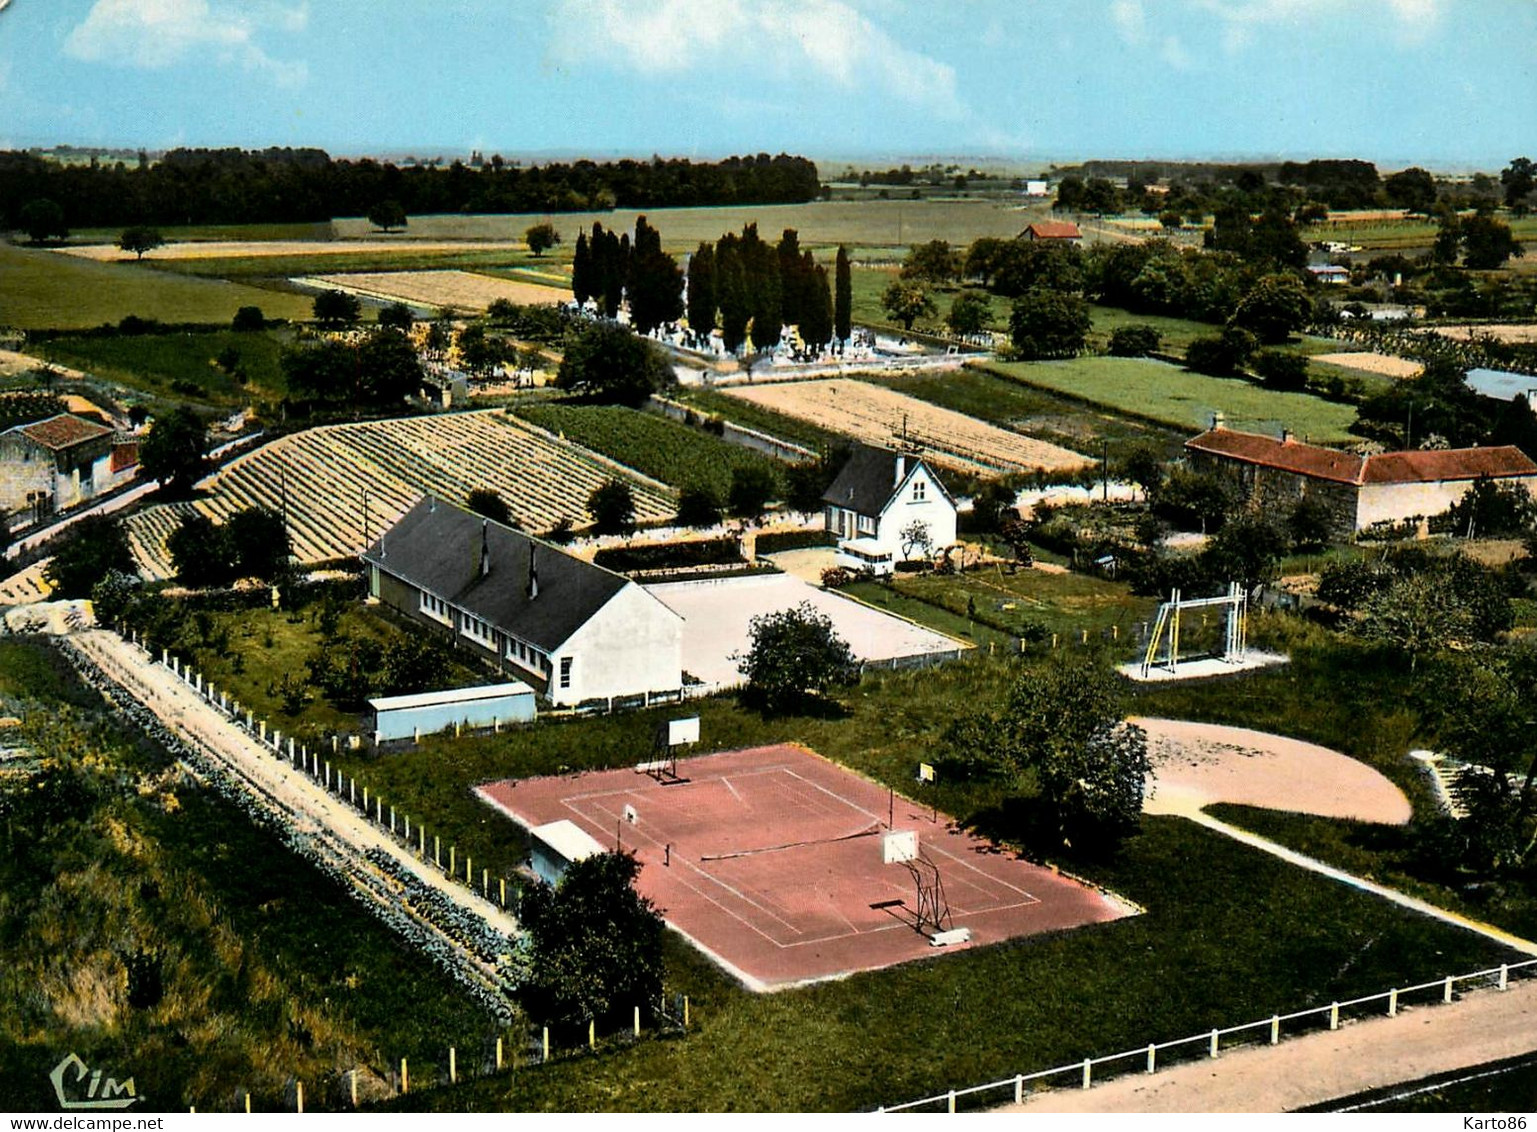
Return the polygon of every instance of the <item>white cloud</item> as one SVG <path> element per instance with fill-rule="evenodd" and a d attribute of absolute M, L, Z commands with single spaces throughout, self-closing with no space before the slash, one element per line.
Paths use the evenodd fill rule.
<path fill-rule="evenodd" d="M 208 53 L 221 62 L 268 75 L 281 86 L 301 85 L 308 74 L 304 63 L 280 61 L 267 54 L 255 39 L 260 32 L 270 29 L 291 34 L 304 30 L 308 20 L 307 4 L 287 5 L 268 2 L 250 2 L 235 10 L 225 5 L 216 8 L 207 0 L 97 0 L 83 21 L 65 39 L 64 50 L 70 57 L 89 62 L 103 62 L 154 69 L 168 67 L 192 55 Z"/>
<path fill-rule="evenodd" d="M 1146 14 L 1141 0 L 1113 0 L 1110 9 L 1111 18 L 1121 38 L 1129 44 L 1140 45 L 1147 41 Z"/>
<path fill-rule="evenodd" d="M 1231 53 L 1253 42 L 1256 29 L 1264 25 L 1286 24 L 1299 25 L 1348 15 L 1357 19 L 1382 17 L 1390 22 L 1392 34 L 1401 44 L 1412 45 L 1422 43 L 1434 33 L 1448 0 L 1194 0 L 1198 8 L 1213 14 L 1223 21 L 1223 45 Z"/>
<path fill-rule="evenodd" d="M 953 67 L 901 45 L 868 16 L 845 0 L 557 0 L 550 15 L 555 32 L 553 53 L 558 62 L 575 63 L 597 60 L 652 76 L 685 76 L 696 67 L 717 77 L 737 75 L 746 86 L 760 81 L 765 71 L 798 81 L 810 75 L 848 91 L 865 87 L 954 120 L 966 114 L 957 92 Z"/>

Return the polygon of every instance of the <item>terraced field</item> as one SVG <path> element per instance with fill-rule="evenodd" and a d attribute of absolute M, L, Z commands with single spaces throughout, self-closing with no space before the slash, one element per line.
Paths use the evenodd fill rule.
<path fill-rule="evenodd" d="M 1084 466 L 1090 460 L 1077 453 L 871 383 L 842 378 L 723 389 L 732 397 L 804 420 L 873 445 L 890 446 L 904 431 L 935 463 L 967 474 L 989 476 L 1011 472 L 1072 469 Z"/>
<path fill-rule="evenodd" d="M 184 510 L 193 507 L 219 521 L 249 506 L 286 507 L 294 553 L 300 563 L 316 563 L 355 555 L 427 492 L 460 503 L 477 487 L 498 491 L 520 523 L 539 533 L 564 518 L 585 526 L 587 497 L 605 480 L 615 476 L 631 484 L 639 523 L 665 518 L 675 512 L 675 501 L 667 486 L 496 410 L 428 417 L 326 426 L 284 437 L 234 461 L 199 485 L 210 495 L 193 503 L 154 507 L 128 519 L 130 542 L 145 576 L 168 579 L 173 572 L 164 542 Z"/>

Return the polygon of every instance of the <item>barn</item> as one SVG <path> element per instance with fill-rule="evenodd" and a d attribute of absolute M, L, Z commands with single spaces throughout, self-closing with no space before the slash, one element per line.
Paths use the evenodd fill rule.
<path fill-rule="evenodd" d="M 1081 241 L 1082 237 L 1081 231 L 1076 223 L 1067 221 L 1039 221 L 1030 224 L 1020 235 L 1020 239 L 1038 242 L 1057 243 L 1075 243 Z"/>
<path fill-rule="evenodd" d="M 644 703 L 657 696 L 674 698 L 682 691 L 682 618 L 646 590 L 621 575 L 572 556 L 556 546 L 431 496 L 422 499 L 361 556 L 368 569 L 371 595 L 446 640 L 526 682 L 557 707 L 624 700 Z"/>
<path fill-rule="evenodd" d="M 1288 431 L 1277 437 L 1228 429 L 1219 422 L 1184 445 L 1192 467 L 1232 477 L 1248 504 L 1280 516 L 1304 496 L 1326 504 L 1336 536 L 1346 537 L 1380 523 L 1416 521 L 1444 513 L 1481 479 L 1523 487 L 1537 496 L 1537 464 L 1514 446 L 1390 452 L 1365 456 L 1299 442 Z"/>

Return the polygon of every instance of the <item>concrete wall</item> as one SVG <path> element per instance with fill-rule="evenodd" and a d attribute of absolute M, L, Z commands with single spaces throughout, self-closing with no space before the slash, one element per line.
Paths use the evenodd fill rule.
<path fill-rule="evenodd" d="M 1374 523 L 1385 521 L 1399 522 L 1416 517 L 1428 518 L 1445 512 L 1472 489 L 1473 480 L 1457 480 L 1418 484 L 1368 484 L 1361 487 L 1356 519 L 1356 529 L 1364 529 Z M 1509 477 L 1494 481 L 1503 486 L 1521 485 L 1537 496 L 1537 477 Z"/>
<path fill-rule="evenodd" d="M 633 582 L 618 593 L 553 654 L 548 697 L 555 705 L 572 705 L 588 699 L 629 696 L 655 691 L 675 691 L 682 687 L 682 652 L 683 618 Z M 560 688 L 561 661 L 568 657 L 572 660 L 570 687 Z"/>

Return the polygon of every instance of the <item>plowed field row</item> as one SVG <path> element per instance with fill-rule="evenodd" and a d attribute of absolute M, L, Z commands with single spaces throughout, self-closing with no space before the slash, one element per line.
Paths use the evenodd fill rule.
<path fill-rule="evenodd" d="M 459 270 L 424 270 L 374 273 L 353 273 L 312 276 L 294 281 L 320 287 L 329 287 L 384 301 L 400 301 L 411 305 L 479 312 L 486 310 L 493 301 L 503 299 L 518 305 L 549 304 L 570 301 L 570 289 L 534 284 Z"/>
<path fill-rule="evenodd" d="M 934 463 L 966 473 L 983 476 L 1042 469 L 1053 471 L 1082 467 L 1090 461 L 1079 454 L 879 386 L 854 380 L 832 379 L 721 389 L 729 395 L 803 420 L 873 445 L 892 446 L 902 434 L 919 444 Z"/>
<path fill-rule="evenodd" d="M 195 503 L 154 507 L 128 519 L 130 543 L 145 575 L 165 579 L 174 573 L 164 542 L 190 505 L 218 522 L 251 505 L 285 510 L 295 557 L 304 564 L 356 555 L 427 492 L 460 504 L 476 488 L 494 489 L 507 502 L 515 518 L 533 532 L 545 531 L 565 517 L 578 527 L 587 524 L 586 501 L 593 490 L 611 476 L 631 484 L 639 522 L 665 518 L 675 510 L 667 487 L 531 425 L 494 411 L 320 427 L 279 439 L 233 462 L 200 485 L 209 495 Z"/>

